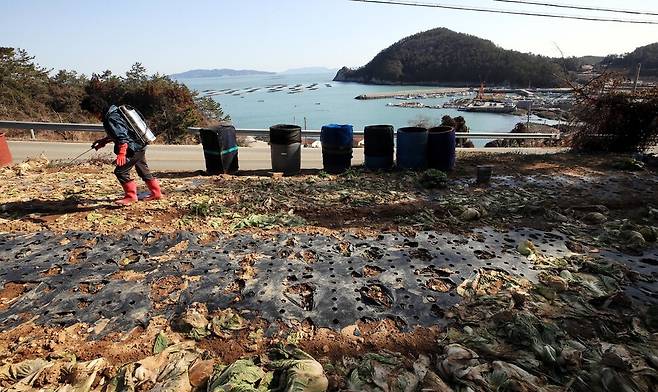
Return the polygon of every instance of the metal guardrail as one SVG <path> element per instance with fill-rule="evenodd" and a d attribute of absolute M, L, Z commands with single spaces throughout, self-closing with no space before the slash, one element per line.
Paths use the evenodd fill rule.
<path fill-rule="evenodd" d="M 39 130 L 93 132 L 105 132 L 102 124 L 55 123 L 39 122 L 11 121 L 0 120 L 0 129 L 12 129 L 29 130 L 33 132 Z M 512 133 L 482 132 L 471 132 L 467 133 L 461 132 L 456 132 L 456 136 L 461 138 L 478 139 L 560 139 L 560 133 L 522 133 L 524 134 Z M 247 136 L 269 136 L 269 129 L 236 129 L 236 133 Z M 320 136 L 320 130 L 302 130 L 302 137 L 315 137 Z M 205 128 L 194 127 L 189 127 L 188 132 L 196 133 Z M 354 135 L 363 135 L 363 131 L 356 131 Z"/>
<path fill-rule="evenodd" d="M 4 121 L 0 121 L 0 129 L 11 129 L 34 130 L 68 131 L 81 131 L 104 132 L 103 124 L 92 124 L 70 123 L 59 123 L 37 122 L 13 121 Z"/>

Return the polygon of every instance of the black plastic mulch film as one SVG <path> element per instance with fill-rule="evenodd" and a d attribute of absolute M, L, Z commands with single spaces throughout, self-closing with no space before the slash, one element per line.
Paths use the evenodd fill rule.
<path fill-rule="evenodd" d="M 128 330 L 158 315 L 172 317 L 193 302 L 206 303 L 210 311 L 228 307 L 251 310 L 250 314 L 272 321 L 278 319 L 310 319 L 317 326 L 340 328 L 362 319 L 394 318 L 403 327 L 442 324 L 442 313 L 461 300 L 455 288 L 480 269 L 497 269 L 535 281 L 539 270 L 515 250 L 520 241 L 530 239 L 542 253 L 557 256 L 569 256 L 564 235 L 528 229 L 506 232 L 486 228 L 475 230 L 477 240 L 444 233 L 421 232 L 413 239 L 389 233 L 365 240 L 345 233 L 342 238 L 291 234 L 281 234 L 271 240 L 256 239 L 248 234 L 228 237 L 209 244 L 199 244 L 196 235 L 186 232 L 168 236 L 157 233 L 132 232 L 118 238 L 83 232 L 71 232 L 61 236 L 46 232 L 26 235 L 0 234 L 0 283 L 13 282 L 28 283 L 30 289 L 0 313 L 0 330 L 23 323 L 25 315 L 38 316 L 36 323 L 68 325 L 78 322 L 94 323 L 102 318 L 110 319 L 110 330 Z M 176 304 L 155 309 L 149 295 L 151 284 L 161 278 L 174 275 L 194 277 L 180 295 Z M 600 258 L 622 263 L 643 274 L 658 275 L 658 251 L 654 250 L 641 256 L 631 256 L 612 251 L 601 250 Z M 627 294 L 636 301 L 649 304 L 658 302 L 657 283 L 640 281 L 626 288 Z M 229 252 L 242 255 L 254 252 L 264 256 L 255 262 L 256 277 L 241 282 L 236 276 L 240 257 L 229 258 Z M 161 255 L 184 239 L 189 241 L 188 248 L 169 262 L 157 262 L 149 259 Z M 111 277 L 123 269 L 145 274 L 143 281 L 125 281 Z M 440 280 L 451 289 L 447 292 L 439 292 L 426 287 L 430 279 Z M 237 283 L 240 293 L 227 293 L 226 288 Z M 75 250 L 78 260 L 73 264 L 68 262 L 69 254 Z M 124 266 L 119 263 L 127 257 L 131 262 Z M 373 300 L 371 293 L 376 293 L 381 298 Z"/>

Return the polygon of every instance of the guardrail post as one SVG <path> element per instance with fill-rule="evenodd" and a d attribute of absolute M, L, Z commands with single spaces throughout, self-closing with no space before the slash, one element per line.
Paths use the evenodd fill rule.
<path fill-rule="evenodd" d="M 32 140 L 35 140 L 36 138 L 34 129 L 30 129 L 31 137 Z"/>

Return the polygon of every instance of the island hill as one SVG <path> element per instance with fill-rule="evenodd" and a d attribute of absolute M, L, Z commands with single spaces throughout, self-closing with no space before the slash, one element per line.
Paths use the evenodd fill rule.
<path fill-rule="evenodd" d="M 438 28 L 406 37 L 380 52 L 366 65 L 357 69 L 342 67 L 335 76 L 334 81 L 399 85 L 434 85 L 475 86 L 483 82 L 489 85 L 494 85 L 524 88 L 562 87 L 565 73 L 579 73 L 586 64 L 593 68 L 602 67 L 608 64 L 614 66 L 621 71 L 630 73 L 640 59 L 645 61 L 649 67 L 649 72 L 656 72 L 658 68 L 658 44 L 649 45 L 626 55 L 602 57 L 593 56 L 562 58 L 558 59 L 500 48 L 490 41 L 470 35 L 455 32 L 445 28 Z"/>

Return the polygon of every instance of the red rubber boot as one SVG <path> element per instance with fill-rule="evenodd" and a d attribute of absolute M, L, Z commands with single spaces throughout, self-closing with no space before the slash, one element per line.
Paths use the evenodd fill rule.
<path fill-rule="evenodd" d="M 150 191 L 150 195 L 144 198 L 143 200 L 146 201 L 158 200 L 162 198 L 161 188 L 157 179 L 153 177 L 153 179 L 145 181 Z"/>
<path fill-rule="evenodd" d="M 124 206 L 132 204 L 138 200 L 137 195 L 137 186 L 135 181 L 130 181 L 122 185 L 125 194 L 123 199 L 115 200 L 115 204 Z"/>

